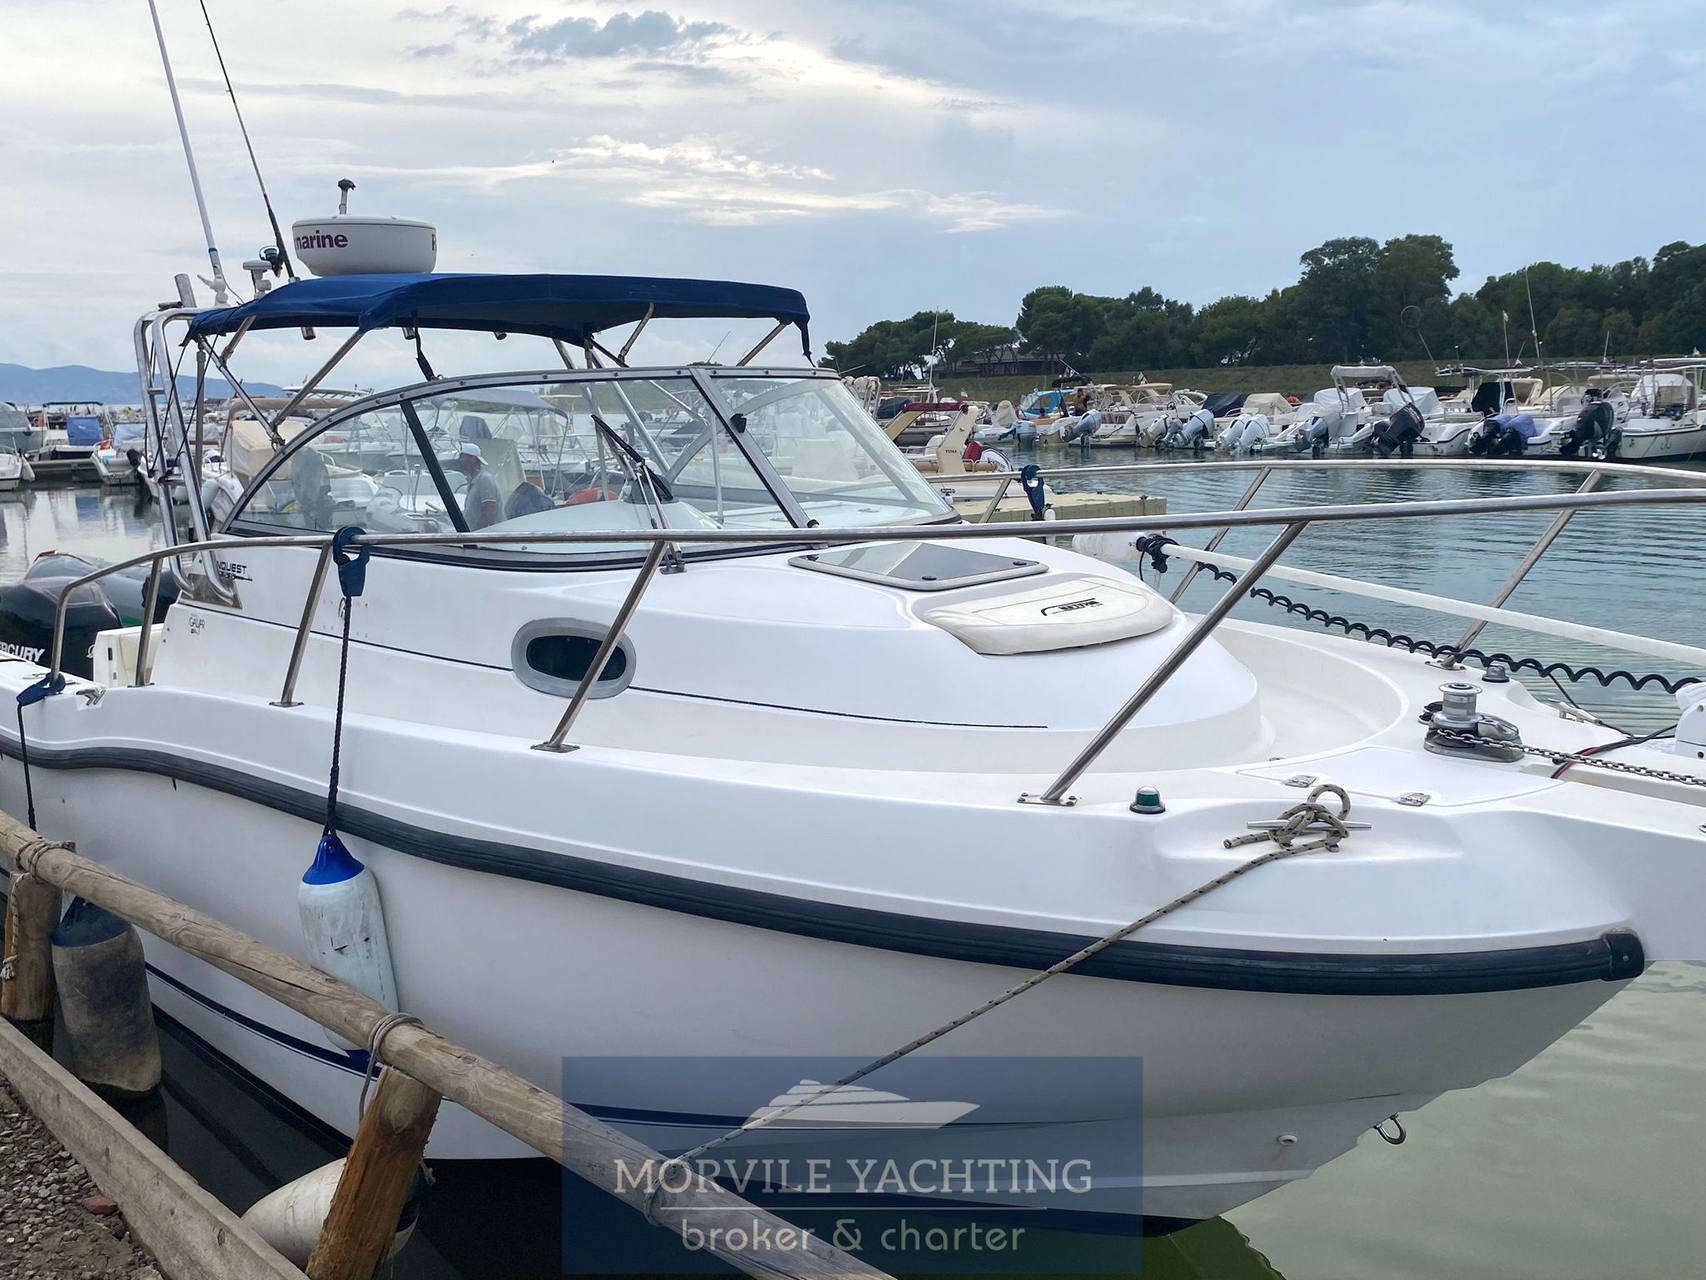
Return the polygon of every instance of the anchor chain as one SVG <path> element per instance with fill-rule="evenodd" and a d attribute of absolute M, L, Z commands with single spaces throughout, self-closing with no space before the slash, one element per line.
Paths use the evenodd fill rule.
<path fill-rule="evenodd" d="M 1545 759 L 1557 766 L 1583 766 L 1690 786 L 1706 787 L 1706 777 L 1659 769 L 1653 767 L 1611 760 L 1585 753 L 1543 748 L 1517 742 L 1499 744 L 1504 748 L 1537 758 Z M 1486 746 L 1486 740 L 1474 734 L 1434 726 L 1429 731 L 1434 736 L 1472 747 Z"/>

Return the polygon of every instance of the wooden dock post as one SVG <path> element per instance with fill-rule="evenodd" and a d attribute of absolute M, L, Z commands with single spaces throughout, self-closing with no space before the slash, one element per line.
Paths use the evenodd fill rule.
<path fill-rule="evenodd" d="M 21 1026 L 39 1043 L 41 1025 L 51 1023 L 55 993 L 50 940 L 59 918 L 61 890 L 30 874 L 14 874 L 9 882 L 4 931 L 4 981 L 0 985 L 0 1015 Z"/>
<path fill-rule="evenodd" d="M 441 1101 L 440 1094 L 401 1072 L 387 1067 L 361 1120 L 330 1207 L 305 1271 L 311 1280 L 370 1280 L 381 1264 L 393 1240 L 410 1186 L 421 1161 Z"/>

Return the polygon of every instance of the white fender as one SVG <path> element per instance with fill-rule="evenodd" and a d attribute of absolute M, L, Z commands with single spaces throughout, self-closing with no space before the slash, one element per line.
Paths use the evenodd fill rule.
<path fill-rule="evenodd" d="M 268 1194 L 241 1215 L 241 1220 L 252 1228 L 271 1246 L 298 1268 L 305 1268 L 329 1210 L 346 1161 L 341 1158 L 306 1174 Z M 418 1197 L 412 1189 L 388 1253 L 394 1255 L 411 1237 L 416 1222 Z"/>
<path fill-rule="evenodd" d="M 390 1008 L 397 1008 L 396 985 L 377 881 L 371 870 L 351 855 L 334 833 L 323 835 L 314 863 L 305 874 L 298 888 L 301 925 L 310 963 Z M 357 1048 L 337 1037 L 328 1031 L 326 1036 L 338 1047 Z"/>

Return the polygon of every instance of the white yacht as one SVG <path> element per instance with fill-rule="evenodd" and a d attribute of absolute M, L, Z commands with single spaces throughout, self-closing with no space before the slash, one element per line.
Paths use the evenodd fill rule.
<path fill-rule="evenodd" d="M 1271 452 L 1312 453 L 1316 456 L 1348 456 L 1372 450 L 1375 426 L 1382 418 L 1360 384 L 1374 381 L 1402 387 L 1402 380 L 1391 366 L 1335 366 L 1331 371 L 1333 386 L 1320 390 L 1296 409 L 1287 423 L 1268 438 L 1263 448 Z"/>
<path fill-rule="evenodd" d="M 1103 939 L 1104 949 L 863 1081 L 873 1089 L 976 1106 L 969 1119 L 894 1135 L 893 1156 L 1083 1162 L 1087 1178 L 1046 1193 L 980 1184 L 944 1198 L 1180 1220 L 1209 1218 L 1309 1173 L 1394 1116 L 1518 1068 L 1660 960 L 1706 960 L 1706 709 L 1685 698 L 1681 754 L 1560 712 L 1515 681 L 1360 642 L 1225 617 L 1314 520 L 1413 520 L 1702 500 L 1690 489 L 1231 512 L 1058 524 L 1060 533 L 1260 526 L 1276 537 L 1217 606 L 1193 617 L 1131 576 L 1046 541 L 960 522 L 831 371 L 757 363 L 629 369 L 606 331 L 674 317 L 742 317 L 806 335 L 806 302 L 790 289 L 684 279 L 420 274 L 300 280 L 233 307 L 151 311 L 136 331 L 145 385 L 162 387 L 186 341 L 242 390 L 220 353 L 313 328 L 358 342 L 431 341 L 443 329 L 504 333 L 564 367 L 419 381 L 291 425 L 318 378 L 258 419 L 240 493 L 215 529 L 191 502 L 194 541 L 151 556 L 183 589 L 163 622 L 78 679 L 6 660 L 0 682 L 23 706 L 35 810 L 43 833 L 275 946 L 307 956 L 297 895 L 326 821 L 329 753 L 342 726 L 336 829 L 378 882 L 398 1007 L 593 1112 L 695 1146 L 822 1073 L 776 1066 L 774 1057 L 872 1060 Z M 345 1134 L 354 1129 L 366 1061 L 241 983 L 150 938 L 154 1000 L 218 1051 Z M 489 521 L 477 443 L 455 436 L 473 403 L 571 414 L 589 465 L 552 471 L 544 508 Z M 174 470 L 199 487 L 197 403 L 151 395 L 149 476 L 165 506 Z M 521 1154 L 515 1143 L 447 1102 L 432 1138 L 435 1159 Z M 26 812 L 18 726 L 0 717 L 0 805 Z M 1595 633 L 1698 672 L 1706 651 Z M 1299 851 L 1232 880 L 1280 829 Z M 360 554 L 366 582 L 346 603 L 333 567 Z M 1203 885 L 1225 882 L 1125 937 L 1119 931 Z M 947 1074 L 942 1088 L 907 1084 L 908 1066 Z M 1310 467 L 1273 459 L 1207 466 Z"/>

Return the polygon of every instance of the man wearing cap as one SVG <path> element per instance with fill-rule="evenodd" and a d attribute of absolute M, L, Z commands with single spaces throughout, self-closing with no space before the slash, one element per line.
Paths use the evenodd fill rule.
<path fill-rule="evenodd" d="M 496 482 L 484 468 L 480 446 L 471 442 L 462 442 L 456 462 L 457 467 L 468 480 L 463 498 L 463 514 L 470 531 L 482 529 L 501 521 L 501 499 Z"/>

